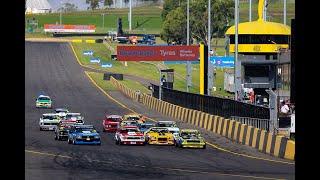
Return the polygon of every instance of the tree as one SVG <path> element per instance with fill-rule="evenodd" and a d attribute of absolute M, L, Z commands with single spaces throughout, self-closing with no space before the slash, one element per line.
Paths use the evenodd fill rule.
<path fill-rule="evenodd" d="M 86 0 L 86 4 L 90 4 L 90 6 L 91 10 L 95 10 L 95 9 L 99 8 L 99 3 L 103 1 L 101 0 Z"/>
<path fill-rule="evenodd" d="M 104 6 L 111 6 L 113 4 L 113 0 L 104 0 Z"/>
<path fill-rule="evenodd" d="M 175 9 L 179 6 L 180 0 L 179 1 L 177 0 L 165 0 L 163 5 L 163 9 L 161 15 L 162 19 L 164 20 L 169 12 Z"/>
<path fill-rule="evenodd" d="M 59 13 L 61 11 L 66 12 L 72 12 L 77 10 L 78 8 L 75 4 L 69 3 L 64 3 L 62 8 L 61 6 L 58 10 Z"/>
<path fill-rule="evenodd" d="M 204 42 L 206 45 L 208 41 L 207 37 L 208 33 L 208 13 L 207 8 L 208 0 L 190 0 L 190 35 L 198 41 Z M 172 34 L 175 32 L 175 35 L 179 36 L 179 39 L 182 39 L 182 36 L 186 38 L 186 14 L 187 16 L 186 8 L 186 4 L 183 0 L 178 8 L 171 10 L 165 18 L 161 34 L 161 38 L 165 41 L 175 39 Z M 220 32 L 226 29 L 228 23 L 233 16 L 234 11 L 233 2 L 232 0 L 226 0 L 222 1 L 218 0 L 211 0 L 211 37 L 213 37 L 212 35 Z M 178 17 L 180 18 L 179 22 L 177 19 L 176 21 L 172 19 L 173 15 L 176 19 Z M 182 10 L 176 11 L 179 7 Z M 171 12 L 175 12 L 172 15 Z M 183 27 L 185 30 L 182 30 Z M 180 32 L 178 34 L 176 32 Z"/>
<path fill-rule="evenodd" d="M 186 42 L 186 16 L 185 16 L 183 8 L 179 7 L 174 10 L 171 11 L 167 14 L 166 19 L 163 24 L 163 28 L 160 34 L 161 39 L 162 39 L 168 43 L 176 42 L 178 44 L 185 44 Z"/>

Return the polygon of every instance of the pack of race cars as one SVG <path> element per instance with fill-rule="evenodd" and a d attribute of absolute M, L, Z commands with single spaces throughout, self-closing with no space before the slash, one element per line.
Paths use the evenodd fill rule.
<path fill-rule="evenodd" d="M 198 130 L 192 129 L 180 129 L 177 125 L 175 121 L 158 121 L 155 123 L 146 122 L 146 117 L 139 114 L 130 113 L 122 116 L 118 115 L 106 115 L 102 121 L 102 128 L 103 132 L 114 133 L 114 138 L 115 144 L 120 145 L 174 145 L 181 148 L 199 148 L 206 149 L 206 142 Z M 69 110 L 65 108 L 56 108 L 53 113 L 46 113 L 41 116 L 39 122 L 40 131 L 47 130 L 55 132 L 55 140 L 67 141 L 70 144 L 86 144 L 101 145 L 101 137 L 99 133 L 93 125 L 85 125 L 84 117 L 79 113 L 75 113 L 69 112 Z M 40 95 L 36 101 L 36 108 L 52 108 L 52 101 L 49 96 Z"/>

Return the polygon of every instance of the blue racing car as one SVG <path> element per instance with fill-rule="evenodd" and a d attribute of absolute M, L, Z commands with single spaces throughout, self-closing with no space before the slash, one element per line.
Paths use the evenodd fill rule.
<path fill-rule="evenodd" d="M 100 136 L 98 132 L 93 126 L 94 125 L 75 125 L 71 127 L 68 133 L 68 143 L 76 145 L 77 144 L 86 144 L 101 145 L 101 141 Z"/>

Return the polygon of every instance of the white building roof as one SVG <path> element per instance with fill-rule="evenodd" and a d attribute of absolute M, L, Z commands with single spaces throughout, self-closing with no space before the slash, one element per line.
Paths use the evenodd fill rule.
<path fill-rule="evenodd" d="M 50 5 L 47 0 L 27 0 L 26 5 L 27 8 L 36 9 L 52 9 Z"/>

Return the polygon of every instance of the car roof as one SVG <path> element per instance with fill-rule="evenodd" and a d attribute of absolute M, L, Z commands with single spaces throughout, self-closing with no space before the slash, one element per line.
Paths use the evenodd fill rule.
<path fill-rule="evenodd" d="M 81 113 L 74 113 L 68 112 L 67 115 L 81 115 Z"/>
<path fill-rule="evenodd" d="M 46 97 L 51 98 L 49 96 L 45 95 L 40 95 L 37 97 Z"/>
<path fill-rule="evenodd" d="M 58 114 L 56 113 L 46 113 L 41 115 L 45 116 L 58 116 Z"/>
<path fill-rule="evenodd" d="M 118 115 L 108 115 L 105 117 L 110 118 L 122 118 L 122 116 Z"/>
<path fill-rule="evenodd" d="M 198 130 L 194 129 L 181 129 L 180 132 L 200 132 Z"/>
<path fill-rule="evenodd" d="M 158 123 L 177 123 L 174 121 L 158 121 Z"/>

